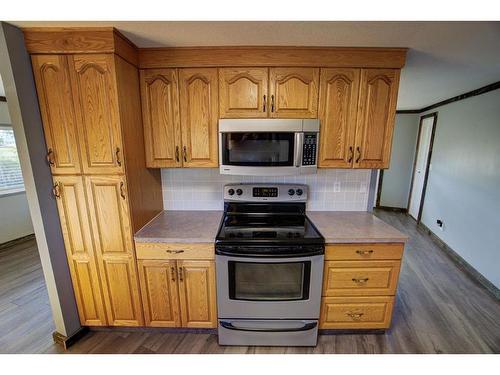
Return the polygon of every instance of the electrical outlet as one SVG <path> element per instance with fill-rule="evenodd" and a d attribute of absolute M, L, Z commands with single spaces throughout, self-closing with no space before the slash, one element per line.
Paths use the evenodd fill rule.
<path fill-rule="evenodd" d="M 341 190 L 341 183 L 339 182 L 335 182 L 333 188 L 334 188 L 333 191 L 336 192 L 340 192 Z"/>

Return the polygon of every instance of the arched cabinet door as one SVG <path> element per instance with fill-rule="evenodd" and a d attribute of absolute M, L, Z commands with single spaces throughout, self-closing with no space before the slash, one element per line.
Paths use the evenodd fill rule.
<path fill-rule="evenodd" d="M 360 69 L 352 68 L 325 68 L 321 70 L 319 107 L 320 131 L 319 167 L 342 168 L 351 168 L 353 163 L 354 155 L 354 147 L 359 89 Z"/>
<path fill-rule="evenodd" d="M 77 129 L 67 56 L 61 55 L 32 55 L 32 61 L 33 69 L 39 101 L 47 147 L 47 160 L 54 175 L 61 174 L 81 174 L 81 166 L 77 136 Z"/>
<path fill-rule="evenodd" d="M 360 92 L 355 147 L 354 168 L 388 168 L 389 166 L 394 125 L 400 71 L 397 69 L 361 69 Z"/>
<path fill-rule="evenodd" d="M 116 81 L 115 76 L 114 57 L 110 54 L 86 55 L 77 55 L 69 56 L 69 62 L 79 134 L 83 173 L 88 174 L 119 174 L 124 173 L 124 154 L 118 110 Z"/>
<path fill-rule="evenodd" d="M 176 69 L 147 69 L 141 71 L 141 92 L 144 130 L 146 157 L 146 163 L 149 168 L 161 168 L 182 167 L 180 120 L 179 111 L 178 78 Z"/>
<path fill-rule="evenodd" d="M 269 100 L 268 95 L 268 68 L 223 68 L 219 70 L 219 96 L 220 118 L 264 118 L 268 117 Z"/>
<path fill-rule="evenodd" d="M 277 118 L 318 118 L 318 112 L 319 68 L 279 68 L 271 68 L 270 71 L 269 95 L 270 93 L 269 110 L 270 117 Z"/>
<path fill-rule="evenodd" d="M 191 69 L 179 69 L 180 108 L 182 143 L 182 155 L 184 167 L 218 167 L 218 161 L 218 77 L 216 68 L 195 68 Z"/>

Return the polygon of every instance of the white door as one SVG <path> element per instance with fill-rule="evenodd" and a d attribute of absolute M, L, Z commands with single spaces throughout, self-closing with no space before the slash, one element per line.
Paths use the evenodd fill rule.
<path fill-rule="evenodd" d="M 424 185 L 426 170 L 428 162 L 429 149 L 431 143 L 432 133 L 435 117 L 431 116 L 422 120 L 419 140 L 418 145 L 418 151 L 416 159 L 413 182 L 411 193 L 411 198 L 409 206 L 409 213 L 413 218 L 418 219 L 418 218 Z"/>

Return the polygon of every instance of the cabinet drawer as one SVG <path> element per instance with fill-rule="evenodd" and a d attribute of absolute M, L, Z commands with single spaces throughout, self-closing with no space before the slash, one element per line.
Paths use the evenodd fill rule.
<path fill-rule="evenodd" d="M 325 251 L 325 260 L 369 260 L 388 259 L 401 260 L 403 253 L 404 245 L 403 243 L 371 244 L 362 243 L 364 244 L 347 244 L 327 245 Z"/>
<path fill-rule="evenodd" d="M 321 306 L 320 329 L 373 329 L 388 328 L 390 325 L 394 301 L 394 297 L 377 296 L 379 297 L 323 297 Z"/>
<path fill-rule="evenodd" d="M 394 295 L 395 293 L 399 274 L 400 261 L 326 261 L 324 271 L 323 292 L 323 296 L 367 295 Z"/>
<path fill-rule="evenodd" d="M 168 259 L 184 259 L 207 260 L 214 259 L 215 254 L 214 251 L 214 244 L 206 243 L 136 243 L 136 251 L 137 259 L 148 259 L 152 260 L 159 259 L 157 260 Z"/>

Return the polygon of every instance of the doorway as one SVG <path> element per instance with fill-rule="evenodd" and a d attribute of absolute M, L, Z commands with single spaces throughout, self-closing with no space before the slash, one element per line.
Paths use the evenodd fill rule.
<path fill-rule="evenodd" d="M 424 200 L 432 153 L 432 149 L 437 121 L 437 112 L 435 112 L 421 117 L 420 120 L 414 164 L 408 206 L 408 214 L 420 223 Z"/>

